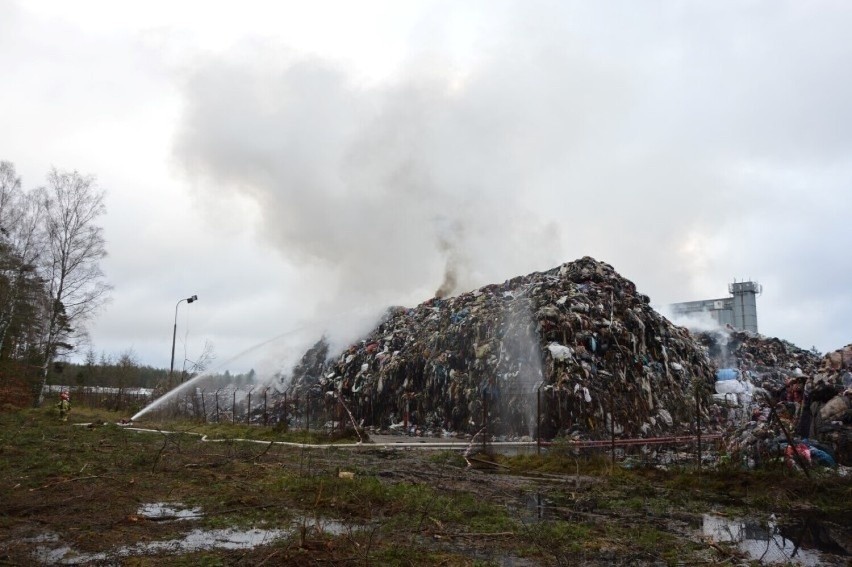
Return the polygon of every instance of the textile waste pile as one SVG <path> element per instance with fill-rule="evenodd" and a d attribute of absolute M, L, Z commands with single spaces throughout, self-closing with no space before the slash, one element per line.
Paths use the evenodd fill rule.
<path fill-rule="evenodd" d="M 487 426 L 489 434 L 509 436 L 605 435 L 609 432 L 630 437 L 691 431 L 696 421 L 696 394 L 703 408 L 709 397 L 714 371 L 706 352 L 684 328 L 675 326 L 650 307 L 650 300 L 608 264 L 586 257 L 543 272 L 538 272 L 448 298 L 435 297 L 414 308 L 390 307 L 381 323 L 369 335 L 339 354 L 331 354 L 324 339 L 307 352 L 288 379 L 288 395 L 298 399 L 321 396 L 328 405 L 343 405 L 360 424 L 384 429 L 396 428 L 427 435 L 474 433 Z"/>
<path fill-rule="evenodd" d="M 805 387 L 805 401 L 810 400 L 811 423 L 808 428 L 809 435 L 834 448 L 838 462 L 845 465 L 852 465 L 852 343 L 826 355 L 809 391 Z M 804 428 L 800 425 L 800 433 L 804 434 Z"/>
<path fill-rule="evenodd" d="M 745 332 L 726 330 L 699 333 L 697 337 L 721 368 L 717 371 L 714 398 L 721 408 L 719 414 L 721 421 L 731 427 L 727 442 L 727 450 L 752 465 L 785 454 L 789 463 L 793 465 L 792 452 L 796 451 L 800 462 L 833 466 L 837 463 L 850 464 L 850 432 L 852 421 L 852 345 L 821 357 L 815 352 L 802 349 L 786 341 Z"/>

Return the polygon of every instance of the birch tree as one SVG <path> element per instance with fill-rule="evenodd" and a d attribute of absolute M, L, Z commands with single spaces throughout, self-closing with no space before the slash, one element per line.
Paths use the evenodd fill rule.
<path fill-rule="evenodd" d="M 39 192 L 25 193 L 21 191 L 21 182 L 10 162 L 0 162 L 0 359 L 7 358 L 10 350 L 29 350 L 28 346 L 33 344 L 34 331 L 40 322 L 39 311 L 43 306 L 41 280 L 37 272 L 37 265 L 44 248 L 43 229 L 43 200 Z M 10 330 L 16 323 L 20 334 L 19 342 L 25 338 L 25 345 L 9 345 Z"/>
<path fill-rule="evenodd" d="M 13 220 L 9 212 L 14 208 L 13 204 L 19 196 L 21 192 L 21 179 L 17 174 L 14 165 L 10 162 L 4 161 L 0 161 L 0 233 L 5 234 L 10 228 L 9 222 Z"/>
<path fill-rule="evenodd" d="M 2 357 L 3 343 L 11 316 L 14 293 L 14 275 L 18 268 L 17 254 L 11 235 L 15 227 L 20 224 L 18 204 L 22 197 L 21 182 L 12 163 L 3 161 L 0 165 L 0 358 Z"/>
<path fill-rule="evenodd" d="M 78 338 L 85 333 L 85 323 L 106 301 L 110 287 L 106 284 L 100 263 L 106 254 L 103 230 L 96 222 L 105 213 L 104 192 L 98 188 L 93 177 L 80 175 L 77 171 L 61 172 L 54 168 L 48 175 L 46 188 L 42 192 L 45 220 L 44 224 L 46 246 L 42 268 L 51 302 L 43 351 L 42 388 L 38 391 L 41 404 L 43 387 L 49 370 L 56 356 L 72 350 Z"/>

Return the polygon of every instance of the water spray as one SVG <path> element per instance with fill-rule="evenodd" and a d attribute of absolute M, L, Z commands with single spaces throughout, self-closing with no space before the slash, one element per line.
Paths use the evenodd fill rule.
<path fill-rule="evenodd" d="M 334 319 L 330 319 L 307 325 L 303 325 L 269 339 L 247 349 L 219 364 L 213 369 L 194 377 L 188 381 L 178 385 L 155 400 L 135 414 L 130 420 L 135 421 L 180 395 L 204 380 L 221 371 L 234 362 L 271 344 L 286 338 L 297 336 L 307 333 L 311 334 L 314 339 L 316 335 L 325 335 L 326 333 L 317 330 L 329 326 L 334 323 L 339 327 L 341 319 L 364 313 L 363 311 L 357 311 L 353 310 L 343 314 L 337 314 Z M 280 356 L 275 365 L 279 369 L 285 367 L 299 359 L 306 349 L 305 345 L 289 345 L 294 352 Z M 371 319 L 375 319 L 375 316 L 371 315 Z"/>

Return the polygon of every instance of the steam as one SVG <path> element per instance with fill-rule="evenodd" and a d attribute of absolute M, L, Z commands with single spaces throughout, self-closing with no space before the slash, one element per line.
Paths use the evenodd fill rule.
<path fill-rule="evenodd" d="M 289 385 L 293 369 L 307 350 L 321 337 L 325 337 L 331 353 L 340 352 L 357 337 L 364 336 L 378 324 L 382 314 L 362 309 L 354 309 L 317 318 L 306 325 L 298 326 L 269 340 L 260 343 L 220 363 L 213 368 L 172 389 L 135 414 L 131 420 L 137 420 L 186 394 L 200 390 L 213 391 L 209 383 L 220 378 L 221 373 L 235 366 L 250 368 L 254 371 L 253 387 L 259 391 L 269 388 L 273 391 L 284 392 Z"/>
<path fill-rule="evenodd" d="M 700 311 L 687 314 L 675 313 L 672 309 L 670 305 L 665 305 L 661 306 L 655 306 L 655 309 L 674 324 L 686 328 L 690 330 L 699 332 L 703 331 L 712 332 L 720 330 L 721 328 L 718 322 L 714 319 L 710 313 L 704 311 Z"/>
<path fill-rule="evenodd" d="M 568 2 L 537 8 L 525 2 L 492 7 L 475 25 L 439 16 L 425 19 L 409 37 L 398 69 L 368 83 L 343 60 L 323 59 L 257 40 L 194 61 L 181 86 L 183 105 L 174 151 L 177 163 L 197 188 L 199 205 L 209 209 L 216 223 L 250 223 L 286 262 L 298 268 L 311 285 L 305 301 L 321 312 L 357 305 L 378 309 L 389 304 L 413 304 L 434 295 L 451 295 L 588 254 L 613 264 L 656 301 L 709 297 L 735 273 L 747 272 L 768 283 L 785 281 L 787 296 L 764 296 L 760 321 L 768 333 L 781 322 L 794 335 L 826 336 L 830 327 L 837 343 L 849 313 L 847 279 L 836 260 L 848 238 L 849 200 L 838 199 L 849 180 L 850 113 L 846 112 L 852 81 L 835 70 L 847 67 L 852 53 L 845 38 L 848 14 L 812 15 L 819 33 L 800 35 L 798 8 L 719 10 L 714 2 L 674 11 L 631 11 L 629 18 L 613 18 L 610 10 L 588 10 Z M 256 204 L 257 218 L 233 218 L 234 200 Z M 806 312 L 793 306 L 791 292 L 821 303 Z M 803 219 L 824 218 L 821 231 L 797 231 Z M 816 282 L 810 274 L 832 272 Z"/>
<path fill-rule="evenodd" d="M 198 200 L 214 213 L 217 204 L 239 195 L 258 204 L 258 230 L 286 260 L 303 267 L 313 283 L 314 300 L 322 311 L 352 305 L 385 306 L 392 303 L 413 303 L 431 296 L 436 288 L 442 296 L 558 264 L 564 257 L 558 225 L 528 206 L 523 172 L 495 171 L 491 164 L 514 161 L 515 130 L 491 123 L 490 109 L 475 109 L 476 93 L 463 94 L 454 76 L 414 77 L 395 84 L 365 89 L 330 62 L 286 57 L 275 59 L 265 50 L 251 58 L 264 64 L 238 64 L 217 59 L 203 62 L 186 82 L 186 108 L 175 152 L 184 169 L 205 193 Z"/>
<path fill-rule="evenodd" d="M 728 344 L 730 339 L 730 332 L 727 328 L 723 327 L 707 312 L 695 312 L 687 314 L 674 313 L 669 304 L 664 306 L 656 306 L 655 309 L 674 324 L 688 329 L 694 332 L 703 332 L 711 334 L 714 338 L 718 350 L 714 357 L 719 366 L 727 366 L 735 363 L 729 352 Z"/>
<path fill-rule="evenodd" d="M 438 248 L 445 258 L 445 269 L 442 283 L 435 293 L 435 297 L 442 298 L 452 295 L 457 289 L 461 271 L 463 268 L 463 259 L 459 244 L 462 230 L 460 224 L 456 223 L 453 227 L 450 227 L 438 234 Z"/>

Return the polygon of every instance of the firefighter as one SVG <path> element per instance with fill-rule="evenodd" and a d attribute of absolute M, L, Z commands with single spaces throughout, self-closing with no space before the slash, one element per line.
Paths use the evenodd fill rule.
<path fill-rule="evenodd" d="M 60 420 L 64 422 L 67 421 L 67 416 L 71 409 L 70 399 L 70 395 L 67 391 L 63 391 L 60 395 L 60 400 L 56 406 L 59 411 Z"/>

